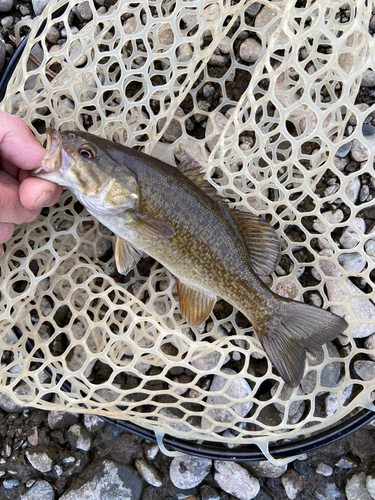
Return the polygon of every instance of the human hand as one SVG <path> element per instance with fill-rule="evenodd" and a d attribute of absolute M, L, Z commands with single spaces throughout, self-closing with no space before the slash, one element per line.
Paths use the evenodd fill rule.
<path fill-rule="evenodd" d="M 31 177 L 27 171 L 34 169 L 40 166 L 45 153 L 44 149 L 33 135 L 25 123 L 19 118 L 0 111 L 0 257 L 3 251 L 2 244 L 12 237 L 14 229 L 14 224 L 19 224 L 35 220 L 43 207 L 52 205 L 57 202 L 62 192 L 62 187 L 48 181 Z"/>

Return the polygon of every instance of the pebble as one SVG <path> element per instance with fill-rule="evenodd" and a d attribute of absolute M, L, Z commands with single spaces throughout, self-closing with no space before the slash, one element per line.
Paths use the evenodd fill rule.
<path fill-rule="evenodd" d="M 84 424 L 85 428 L 90 432 L 96 432 L 100 430 L 104 427 L 105 423 L 104 422 L 99 416 L 92 414 L 84 414 L 83 416 Z"/>
<path fill-rule="evenodd" d="M 286 298 L 295 299 L 297 297 L 299 290 L 298 286 L 296 284 L 294 279 L 289 278 L 280 281 L 277 283 L 275 291 L 278 295 Z"/>
<path fill-rule="evenodd" d="M 13 7 L 13 0 L 0 0 L 0 12 L 9 12 Z"/>
<path fill-rule="evenodd" d="M 232 43 L 231 39 L 227 36 L 226 36 L 224 37 L 223 37 L 218 45 L 218 48 L 219 50 L 222 54 L 227 55 L 230 53 L 231 49 L 231 43 Z"/>
<path fill-rule="evenodd" d="M 322 462 L 320 463 L 319 463 L 316 469 L 316 472 L 324 476 L 330 476 L 333 474 L 333 470 L 331 466 Z"/>
<path fill-rule="evenodd" d="M 261 40 L 263 35 L 267 44 L 269 43 L 271 37 L 275 31 L 278 27 L 281 21 L 280 16 L 277 21 L 270 24 L 274 18 L 278 15 L 274 10 L 267 6 L 262 6 L 264 7 L 260 10 L 255 19 L 254 26 L 260 30 L 257 35 Z M 288 38 L 283 31 L 279 36 L 277 43 L 278 46 L 288 41 Z M 261 28 L 265 27 L 265 26 L 269 25 L 265 33 Z"/>
<path fill-rule="evenodd" d="M 210 459 L 201 458 L 188 455 L 184 455 L 179 457 L 174 457 L 170 466 L 170 479 L 175 486 L 182 489 L 186 489 L 193 488 L 201 483 L 205 477 L 209 474 L 212 466 L 212 460 Z"/>
<path fill-rule="evenodd" d="M 216 460 L 214 463 L 216 471 L 214 477 L 215 480 L 219 486 L 221 488 L 226 492 L 234 496 L 240 500 L 251 500 L 257 495 L 260 489 L 260 484 L 258 480 L 249 474 L 249 472 L 237 463 L 233 462 Z"/>
<path fill-rule="evenodd" d="M 316 370 L 310 368 L 321 364 L 324 360 L 324 352 L 322 348 L 310 350 L 311 355 L 307 356 L 308 366 L 309 369 L 301 382 L 301 387 L 306 394 L 310 394 L 316 388 L 317 374 Z M 323 369 L 320 376 L 320 385 L 324 387 L 336 387 L 339 380 L 341 369 L 341 363 L 337 362 L 329 362 Z M 332 342 L 328 342 L 326 345 L 330 357 L 335 358 L 340 358 L 339 352 L 336 347 Z"/>
<path fill-rule="evenodd" d="M 355 105 L 355 108 L 358 109 L 359 112 L 362 113 L 368 109 L 369 109 L 369 105 L 365 103 L 360 103 Z M 349 124 L 353 126 L 355 126 L 357 123 L 357 118 L 355 114 L 354 113 L 350 116 L 349 120 Z"/>
<path fill-rule="evenodd" d="M 365 339 L 364 343 L 364 347 L 370 351 L 370 352 L 367 353 L 367 356 L 373 361 L 375 361 L 375 334 L 372 334 Z"/>
<path fill-rule="evenodd" d="M 344 469 L 350 469 L 358 466 L 358 462 L 352 458 L 346 456 L 342 456 L 337 462 L 336 460 L 335 466 Z"/>
<path fill-rule="evenodd" d="M 364 249 L 368 256 L 370 256 L 373 261 L 375 261 L 375 238 L 374 240 L 373 238 L 365 242 Z"/>
<path fill-rule="evenodd" d="M 159 487 L 162 486 L 163 482 L 157 469 L 153 465 L 149 464 L 146 460 L 142 459 L 136 459 L 135 466 L 138 472 L 145 481 L 149 484 L 155 487 Z"/>
<path fill-rule="evenodd" d="M 362 162 L 367 160 L 369 156 L 369 151 L 366 145 L 365 145 L 357 139 L 353 139 L 352 143 L 352 147 L 350 153 L 351 158 L 355 161 L 358 162 Z"/>
<path fill-rule="evenodd" d="M 220 496 L 216 489 L 213 487 L 206 484 L 203 484 L 200 489 L 200 492 L 201 500 L 220 500 Z"/>
<path fill-rule="evenodd" d="M 284 384 L 280 392 L 279 396 L 279 400 L 289 402 L 289 405 L 285 405 L 276 401 L 274 404 L 278 411 L 284 414 L 287 409 L 288 413 L 289 418 L 290 417 L 295 415 L 298 411 L 303 401 L 297 399 L 293 401 L 294 389 L 288 385 Z M 271 389 L 271 395 L 274 396 L 278 388 L 278 382 Z M 304 391 L 299 387 L 297 391 L 297 395 L 303 395 Z"/>
<path fill-rule="evenodd" d="M 37 446 L 38 444 L 38 430 L 37 426 L 35 426 L 29 431 L 27 439 L 29 443 L 33 446 Z"/>
<path fill-rule="evenodd" d="M 345 189 L 345 192 L 348 200 L 352 202 L 354 204 L 357 200 L 361 186 L 361 181 L 359 177 L 360 176 L 358 176 L 351 178 L 347 185 Z"/>
<path fill-rule="evenodd" d="M 0 35 L 0 73 L 2 70 L 5 62 L 6 52 L 6 45 L 4 41 Z"/>
<path fill-rule="evenodd" d="M 79 418 L 78 414 L 74 413 L 71 413 L 63 411 L 48 411 L 48 425 L 51 430 L 56 430 L 76 424 L 78 422 Z"/>
<path fill-rule="evenodd" d="M 33 451 L 26 451 L 26 456 L 32 466 L 37 470 L 43 473 L 48 472 L 52 469 L 53 460 L 46 452 L 39 450 Z"/>
<path fill-rule="evenodd" d="M 182 134 L 182 129 L 181 124 L 179 120 L 173 118 L 170 122 L 168 126 L 163 135 L 163 138 L 168 142 L 172 143 L 176 141 Z M 157 126 L 159 132 L 162 129 L 166 122 L 168 118 L 163 118 L 158 121 Z M 182 108 L 178 107 L 175 112 L 174 116 L 179 117 L 184 117 L 185 114 Z"/>
<path fill-rule="evenodd" d="M 173 148 L 173 152 L 177 159 L 181 162 L 188 160 L 196 162 L 199 165 L 204 165 L 206 160 L 206 156 L 203 152 L 200 144 L 193 139 L 189 138 L 184 138 L 177 143 Z"/>
<path fill-rule="evenodd" d="M 347 272 L 354 273 L 359 273 L 363 270 L 366 265 L 366 259 L 362 255 L 357 252 L 352 253 L 344 254 L 339 255 L 338 260 L 340 264 Z"/>
<path fill-rule="evenodd" d="M 89 21 L 93 18 L 93 14 L 91 9 L 90 4 L 87 0 L 82 2 L 78 3 L 77 8 L 79 16 L 80 17 L 82 21 Z"/>
<path fill-rule="evenodd" d="M 342 158 L 346 157 L 349 153 L 351 149 L 352 145 L 352 141 L 350 141 L 340 146 L 334 155 L 340 158 Z"/>
<path fill-rule="evenodd" d="M 102 460 L 88 466 L 68 489 L 60 498 L 60 500 L 91 500 L 95 499 L 116 500 L 139 500 L 142 492 L 143 481 L 133 467 L 119 464 L 109 460 Z"/>
<path fill-rule="evenodd" d="M 343 221 L 344 215 L 342 211 L 343 210 L 338 209 L 336 209 L 338 210 L 325 212 L 321 214 L 323 218 L 327 220 L 330 224 L 335 225 Z M 319 219 L 316 219 L 313 223 L 313 229 L 318 232 L 323 234 L 326 230 L 327 226 L 324 222 Z"/>
<path fill-rule="evenodd" d="M 367 199 L 370 193 L 369 186 L 366 184 L 364 184 L 361 188 L 359 196 L 359 199 L 361 203 L 364 203 Z"/>
<path fill-rule="evenodd" d="M 60 36 L 60 30 L 55 27 L 56 26 L 51 26 L 47 32 L 46 35 L 47 40 L 54 44 L 59 40 Z"/>
<path fill-rule="evenodd" d="M 155 459 L 159 451 L 159 446 L 156 444 L 149 444 L 151 445 L 146 445 L 144 450 L 146 455 L 147 459 L 151 461 Z"/>
<path fill-rule="evenodd" d="M 69 442 L 71 446 L 81 450 L 86 451 L 90 450 L 91 444 L 91 439 L 90 435 L 86 429 L 84 428 L 82 424 L 75 424 L 69 428 L 67 435 Z"/>
<path fill-rule="evenodd" d="M 73 47 L 69 53 L 70 58 L 72 61 L 75 67 L 79 67 L 83 65 L 87 62 L 87 55 L 83 52 L 81 47 L 77 45 Z"/>
<path fill-rule="evenodd" d="M 210 22 L 218 20 L 220 16 L 220 7 L 218 3 L 213 3 L 209 5 L 204 9 L 204 14 L 207 21 Z"/>
<path fill-rule="evenodd" d="M 15 479 L 10 479 L 12 480 L 4 480 L 2 484 L 3 484 L 3 487 L 8 490 L 18 486 L 19 485 L 19 481 Z"/>
<path fill-rule="evenodd" d="M 232 411 L 241 417 L 247 416 L 253 405 L 253 401 L 242 401 L 251 394 L 251 388 L 247 381 L 243 378 L 237 377 L 228 385 L 226 391 L 220 395 L 215 396 L 211 395 L 207 397 L 207 405 L 224 405 L 228 404 L 230 400 L 224 396 L 226 394 L 232 398 L 241 400 L 241 402 L 232 404 L 229 409 L 223 408 L 215 408 L 209 409 L 205 415 L 209 416 L 213 420 L 220 423 L 230 423 L 234 418 Z M 219 375 L 215 375 L 210 386 L 210 393 L 214 392 L 221 391 L 228 381 L 228 379 Z M 202 429 L 208 429 L 213 425 L 210 419 L 202 417 Z M 234 370 L 228 368 L 224 368 L 220 371 L 224 374 L 235 375 L 237 374 Z M 227 427 L 214 427 L 215 431 L 223 430 Z"/>
<path fill-rule="evenodd" d="M 262 45 L 259 42 L 252 38 L 248 38 L 243 41 L 240 47 L 240 57 L 243 61 L 248 62 L 254 63 L 258 60 L 262 53 L 263 49 Z"/>
<path fill-rule="evenodd" d="M 42 13 L 44 9 L 48 4 L 50 0 L 31 0 L 32 2 L 33 9 L 36 16 L 38 16 Z"/>
<path fill-rule="evenodd" d="M 370 69 L 366 69 L 362 74 L 362 76 L 361 85 L 367 87 L 374 87 L 375 85 L 375 73 Z"/>
<path fill-rule="evenodd" d="M 338 488 L 333 478 L 329 477 L 323 477 L 323 480 L 319 481 L 315 490 L 315 495 L 314 499 L 319 500 L 333 500 L 338 499 L 336 500 L 342 499 L 342 494 Z"/>
<path fill-rule="evenodd" d="M 14 22 L 14 18 L 11 16 L 5 16 L 1 21 L 1 25 L 6 28 L 10 28 L 13 24 Z M 1 2 L 0 4 L 1 6 Z"/>
<path fill-rule="evenodd" d="M 371 380 L 375 378 L 375 362 L 373 361 L 361 360 L 354 362 L 354 369 L 356 373 L 362 380 L 367 381 Z"/>
<path fill-rule="evenodd" d="M 250 16 L 256 16 L 259 12 L 262 6 L 262 4 L 258 2 L 253 2 L 250 6 L 246 8 L 245 12 Z"/>
<path fill-rule="evenodd" d="M 365 232 L 365 223 L 362 218 L 356 217 L 354 220 L 354 224 L 360 232 L 356 231 L 356 230 L 350 227 L 345 228 L 341 236 L 339 241 L 341 246 L 346 249 L 351 249 L 358 245 L 361 240 L 362 236 L 359 232 L 363 233 Z"/>
<path fill-rule="evenodd" d="M 348 478 L 345 488 L 346 498 L 348 500 L 372 500 L 372 498 L 368 491 L 366 487 L 366 475 L 363 471 L 358 473 L 355 473 Z"/>
<path fill-rule="evenodd" d="M 129 18 L 127 19 L 126 20 L 123 25 L 123 29 L 126 35 L 127 34 L 131 34 L 136 30 L 137 26 L 137 21 L 134 15 Z"/>
<path fill-rule="evenodd" d="M 279 477 L 285 473 L 287 469 L 287 464 L 277 465 L 269 461 L 265 460 L 266 461 L 262 461 L 248 462 L 247 467 L 253 476 L 257 478 L 264 477 L 271 478 L 275 478 Z"/>
<path fill-rule="evenodd" d="M 373 499 L 375 499 L 375 472 L 371 472 L 366 478 L 366 487 L 372 498 Z"/>
<path fill-rule="evenodd" d="M 206 372 L 214 370 L 218 365 L 222 366 L 230 360 L 230 356 L 227 354 L 224 359 L 219 351 L 212 351 L 204 354 L 208 349 L 203 350 L 198 347 L 193 353 L 191 357 L 194 358 L 189 362 L 193 367 L 199 370 Z"/>
<path fill-rule="evenodd" d="M 46 481 L 42 479 L 37 479 L 39 480 L 35 481 L 28 491 L 25 494 L 21 495 L 21 500 L 41 500 L 39 499 L 48 500 L 55 500 L 55 492 L 52 486 Z"/>
<path fill-rule="evenodd" d="M 296 471 L 291 469 L 286 472 L 281 478 L 282 483 L 284 487 L 287 497 L 291 500 L 296 499 L 298 494 L 303 490 L 303 483 L 299 475 Z"/>
<path fill-rule="evenodd" d="M 210 137 L 206 142 L 209 150 L 213 151 L 220 137 L 221 133 L 227 124 L 228 120 L 221 112 L 216 112 L 208 117 L 207 124 L 205 134 L 205 138 Z M 227 135 L 229 136 L 233 134 L 235 130 L 232 123 L 227 130 Z M 215 157 L 219 156 L 219 151 L 216 151 Z"/>

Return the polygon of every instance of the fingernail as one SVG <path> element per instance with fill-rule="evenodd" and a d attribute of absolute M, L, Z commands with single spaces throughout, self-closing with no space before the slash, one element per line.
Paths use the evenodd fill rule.
<path fill-rule="evenodd" d="M 49 203 L 52 199 L 53 195 L 53 192 L 49 191 L 44 191 L 39 197 L 34 204 L 34 207 L 32 208 L 39 208 L 44 206 Z"/>

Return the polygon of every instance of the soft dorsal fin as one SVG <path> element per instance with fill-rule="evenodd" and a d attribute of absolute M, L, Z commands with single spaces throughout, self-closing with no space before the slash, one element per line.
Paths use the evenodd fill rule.
<path fill-rule="evenodd" d="M 281 248 L 279 239 L 275 231 L 271 225 L 257 216 L 251 213 L 239 211 L 235 209 L 228 209 L 232 218 L 236 225 L 242 237 L 248 253 L 252 267 L 255 273 L 260 276 L 267 276 L 273 272 L 279 261 Z"/>
<path fill-rule="evenodd" d="M 136 248 L 129 242 L 123 239 L 116 235 L 115 252 L 115 256 L 116 266 L 119 273 L 126 275 L 130 270 L 134 268 L 140 259 L 142 255 L 142 251 Z"/>
<path fill-rule="evenodd" d="M 215 188 L 204 178 L 205 172 L 201 172 L 201 166 L 197 163 L 193 161 L 187 160 L 180 163 L 177 168 L 196 185 L 201 189 L 209 196 L 217 202 L 222 204 L 227 205 L 226 200 L 218 194 Z"/>
<path fill-rule="evenodd" d="M 216 295 L 211 294 L 196 287 L 193 287 L 176 279 L 178 287 L 180 310 L 181 314 L 188 323 L 193 326 L 201 326 L 210 314 L 214 306 L 217 299 Z"/>

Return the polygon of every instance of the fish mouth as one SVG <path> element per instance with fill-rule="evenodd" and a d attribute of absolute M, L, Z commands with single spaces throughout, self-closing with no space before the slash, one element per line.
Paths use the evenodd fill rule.
<path fill-rule="evenodd" d="M 40 167 L 31 171 L 31 175 L 32 174 L 41 178 L 53 172 L 57 172 L 61 168 L 62 164 L 62 156 L 63 146 L 60 137 L 59 133 L 55 130 L 51 128 L 47 128 L 46 132 L 47 138 L 46 152 L 44 158 Z"/>

